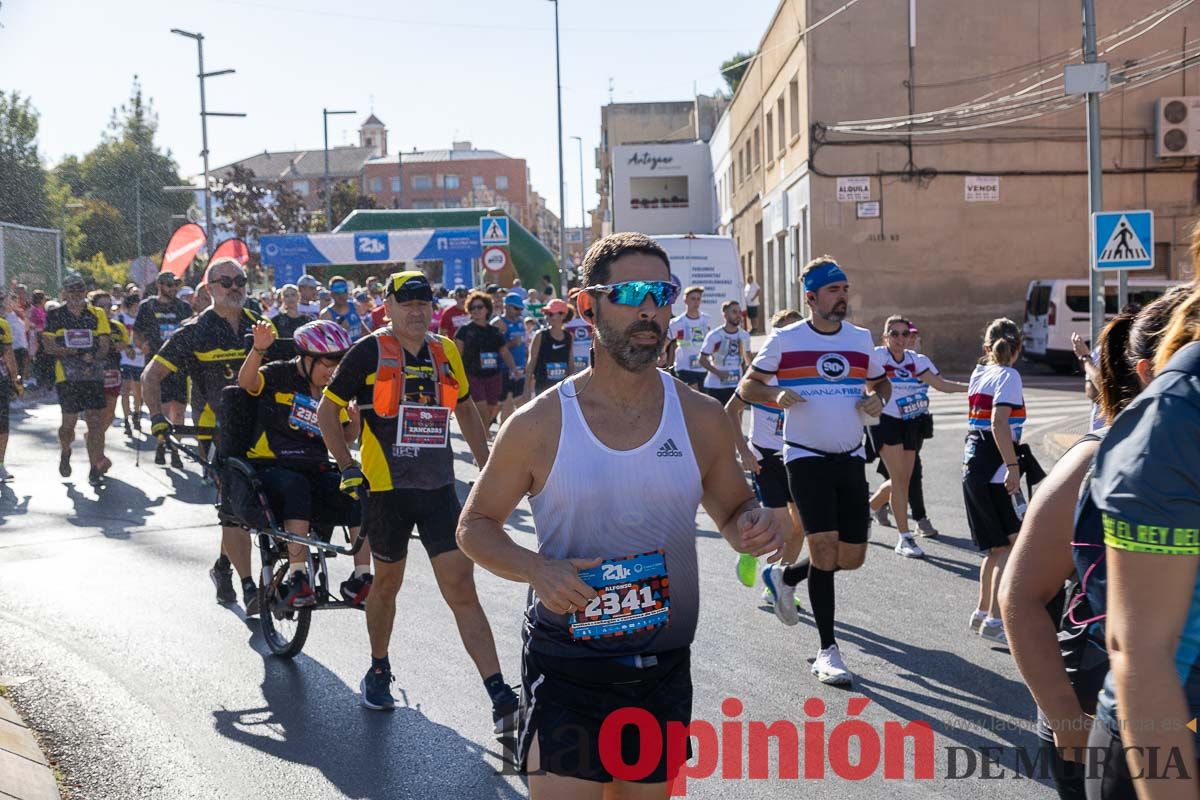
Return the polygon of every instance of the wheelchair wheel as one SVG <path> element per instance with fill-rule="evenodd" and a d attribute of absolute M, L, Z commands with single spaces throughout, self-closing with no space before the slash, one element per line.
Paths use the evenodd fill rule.
<path fill-rule="evenodd" d="M 278 546 L 268 536 L 260 535 L 260 550 L 264 565 L 268 565 L 272 582 L 259 588 L 260 606 L 259 618 L 262 632 L 269 649 L 274 655 L 285 658 L 293 658 L 301 652 L 307 638 L 311 623 L 311 608 L 293 609 L 283 603 L 279 591 L 280 584 L 286 579 L 289 569 L 286 547 Z"/>

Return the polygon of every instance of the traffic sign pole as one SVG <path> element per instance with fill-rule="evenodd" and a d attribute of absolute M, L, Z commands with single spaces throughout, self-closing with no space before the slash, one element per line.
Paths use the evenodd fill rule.
<path fill-rule="evenodd" d="M 1099 113 L 1100 93 L 1094 91 L 1087 93 L 1087 130 L 1089 197 L 1089 220 L 1095 212 L 1102 211 L 1102 181 L 1100 117 Z M 1089 269 L 1090 289 L 1090 344 L 1095 348 L 1105 321 L 1105 275 L 1093 267 Z M 1083 9 L 1083 62 L 1093 63 L 1097 62 L 1096 45 L 1096 25 L 1094 0 L 1082 0 Z M 1097 243 L 1090 242 L 1090 253 L 1094 260 Z M 1124 272 L 1122 271 L 1120 281 L 1123 295 L 1125 285 Z M 1089 222 L 1089 231 L 1093 227 Z"/>

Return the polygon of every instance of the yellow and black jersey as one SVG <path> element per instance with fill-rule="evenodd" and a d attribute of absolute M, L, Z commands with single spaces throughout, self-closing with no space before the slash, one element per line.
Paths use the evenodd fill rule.
<path fill-rule="evenodd" d="M 395 489 L 437 489 L 454 483 L 452 451 L 450 447 L 403 447 L 398 445 L 398 416 L 381 417 L 374 408 L 374 393 L 380 358 L 378 335 L 372 335 L 359 340 L 345 355 L 324 395 L 342 408 L 352 401 L 357 401 L 362 420 L 361 449 L 362 467 L 372 493 Z M 417 353 L 404 351 L 404 404 L 432 406 L 437 404 L 439 387 L 430 347 L 427 341 Z M 438 336 L 451 372 L 458 385 L 458 399 L 463 401 L 469 394 L 469 384 L 459 352 L 451 340 Z"/>
<path fill-rule="evenodd" d="M 317 423 L 317 408 L 320 397 L 309 395 L 310 383 L 300 372 L 297 358 L 286 361 L 276 361 L 259 367 L 259 388 L 250 394 L 258 398 L 255 423 L 254 444 L 246 454 L 249 459 L 256 461 L 270 461 L 289 468 L 314 467 L 331 461 Z M 340 416 L 343 424 L 349 423 L 349 415 L 342 408 Z"/>
<path fill-rule="evenodd" d="M 98 381 L 103 381 L 104 363 L 94 357 L 100 345 L 100 337 L 111 335 L 111 327 L 105 311 L 86 304 L 79 315 L 75 315 L 66 304 L 47 312 L 45 329 L 41 336 L 53 339 L 57 344 L 65 346 L 71 351 L 70 355 L 56 357 L 55 364 L 56 383 Z"/>
<path fill-rule="evenodd" d="M 154 357 L 155 361 L 176 372 L 190 377 L 194 388 L 193 400 L 201 400 L 211 413 L 219 407 L 220 392 L 224 387 L 236 384 L 238 372 L 247 352 L 247 337 L 260 316 L 247 309 L 241 309 L 236 330 L 211 307 L 199 315 L 187 321 L 174 332 Z"/>

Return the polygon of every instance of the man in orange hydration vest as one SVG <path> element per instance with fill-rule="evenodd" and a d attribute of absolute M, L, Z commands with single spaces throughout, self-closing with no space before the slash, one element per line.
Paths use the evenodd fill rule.
<path fill-rule="evenodd" d="M 318 405 L 318 417 L 324 440 L 342 472 L 341 490 L 353 496 L 369 486 L 363 525 L 377 567 L 366 610 L 372 665 L 360 684 L 362 704 L 377 711 L 394 708 L 388 650 L 395 614 L 395 599 L 403 580 L 410 534 L 415 527 L 430 559 L 440 591 L 454 614 L 461 639 L 480 674 L 492 702 L 494 731 L 499 734 L 515 729 L 518 706 L 516 695 L 503 680 L 491 629 L 476 593 L 472 563 L 458 548 L 455 536 L 461 506 L 456 493 L 450 434 L 450 415 L 454 417 L 480 469 L 488 458 L 487 436 L 473 402 L 459 402 L 469 396 L 469 385 L 457 347 L 451 340 L 430 332 L 433 296 L 430 284 L 420 271 L 391 274 L 386 284 L 385 304 L 390 324 L 358 341 L 345 355 Z M 356 464 L 342 434 L 339 412 L 354 401 L 362 413 L 361 468 Z"/>

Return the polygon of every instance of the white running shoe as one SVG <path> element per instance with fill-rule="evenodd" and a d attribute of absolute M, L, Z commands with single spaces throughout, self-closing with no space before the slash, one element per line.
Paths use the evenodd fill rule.
<path fill-rule="evenodd" d="M 795 593 L 796 587 L 787 585 L 783 580 L 784 567 L 778 563 L 771 565 L 763 570 L 762 576 L 764 584 L 773 596 L 773 606 L 775 614 L 782 623 L 789 626 L 796 626 L 799 621 L 799 615 L 795 602 Z"/>
<path fill-rule="evenodd" d="M 925 555 L 924 551 L 918 546 L 910 533 L 901 533 L 894 549 L 897 554 L 907 558 L 923 558 Z"/>
<path fill-rule="evenodd" d="M 972 633 L 978 635 L 980 628 L 987 616 L 987 612 L 982 612 L 977 610 L 972 613 L 969 623 L 969 626 Z"/>
<path fill-rule="evenodd" d="M 1007 644 L 1007 639 L 1002 621 L 995 621 L 994 624 L 990 621 L 985 621 L 980 625 L 979 634 L 981 638 L 993 642 L 1000 644 Z"/>
<path fill-rule="evenodd" d="M 917 535 L 927 538 L 934 538 L 938 536 L 939 532 L 928 518 L 915 520 L 917 528 Z"/>
<path fill-rule="evenodd" d="M 817 677 L 820 682 L 831 685 L 850 685 L 853 679 L 852 675 L 846 668 L 841 658 L 838 646 L 836 644 L 819 651 L 818 655 L 811 668 L 811 672 Z"/>

